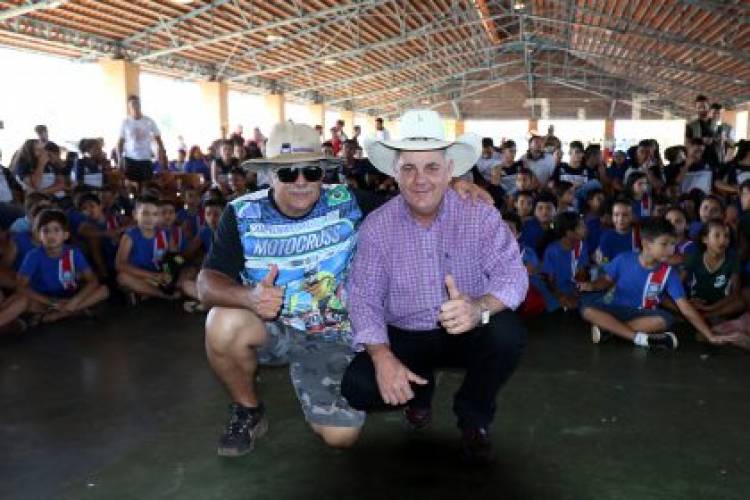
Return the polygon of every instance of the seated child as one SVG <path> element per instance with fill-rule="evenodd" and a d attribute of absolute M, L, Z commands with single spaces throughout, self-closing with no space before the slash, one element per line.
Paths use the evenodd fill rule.
<path fill-rule="evenodd" d="M 7 249 L 7 252 L 3 254 L 2 265 L 7 268 L 11 268 L 15 271 L 18 271 L 26 255 L 39 244 L 35 234 L 32 230 L 13 233 L 11 230 L 10 239 Z M 33 220 L 44 210 L 51 208 L 51 204 L 48 201 L 44 200 L 31 207 L 27 214 Z"/>
<path fill-rule="evenodd" d="M 248 180 L 245 171 L 240 167 L 235 167 L 230 171 L 229 178 L 229 184 L 230 192 L 227 197 L 227 200 L 232 200 L 249 193 L 248 184 Z"/>
<path fill-rule="evenodd" d="M 547 191 L 542 191 L 536 199 L 534 207 L 534 217 L 524 223 L 521 234 L 521 241 L 523 245 L 533 248 L 536 252 L 538 257 L 541 253 L 539 247 L 542 242 L 545 231 L 549 231 L 556 213 L 556 201 L 555 196 Z"/>
<path fill-rule="evenodd" d="M 555 192 L 558 202 L 557 210 L 559 214 L 567 211 L 578 213 L 578 210 L 576 204 L 576 193 L 574 184 L 567 181 L 560 181 L 555 184 Z"/>
<path fill-rule="evenodd" d="M 697 239 L 704 224 L 708 222 L 709 220 L 718 218 L 723 220 L 724 214 L 724 205 L 721 199 L 713 195 L 709 195 L 704 197 L 699 206 L 698 213 L 699 220 L 692 222 L 689 227 L 689 237 L 694 240 Z"/>
<path fill-rule="evenodd" d="M 52 206 L 52 201 L 50 197 L 40 192 L 36 191 L 27 194 L 24 203 L 24 208 L 25 216 L 17 219 L 12 223 L 9 229 L 11 233 L 26 232 L 32 232 L 33 217 L 31 214 L 33 207 L 40 205 L 44 205 L 48 207 Z"/>
<path fill-rule="evenodd" d="M 202 228 L 197 236 L 192 240 L 183 254 L 186 261 L 189 262 L 202 261 L 203 257 L 208 255 L 211 249 L 215 233 L 225 206 L 223 202 L 216 200 L 208 200 L 204 206 L 205 213 L 206 225 Z M 191 266 L 182 270 L 178 284 L 184 295 L 189 298 L 194 299 L 185 302 L 183 306 L 186 312 L 201 312 L 205 310 L 204 306 L 198 301 L 198 294 L 196 284 L 196 278 L 199 270 L 199 266 Z"/>
<path fill-rule="evenodd" d="M 193 189 L 188 189 L 183 192 L 184 200 L 184 205 L 177 215 L 177 220 L 182 226 L 188 238 L 194 238 L 198 233 L 200 228 L 204 226 L 205 222 L 204 214 L 201 206 L 200 193 Z"/>
<path fill-rule="evenodd" d="M 631 174 L 628 179 L 627 186 L 627 194 L 632 200 L 631 204 L 633 217 L 636 221 L 652 215 L 653 209 L 653 205 L 651 196 L 649 192 L 649 186 L 647 173 L 638 171 Z"/>
<path fill-rule="evenodd" d="M 105 214 L 99 197 L 94 193 L 89 193 L 79 198 L 79 209 L 85 216 L 85 220 L 80 224 L 79 231 L 81 241 L 85 243 L 94 268 L 98 277 L 103 280 L 115 275 L 115 260 L 120 238 L 125 228 L 121 225 L 120 218 L 113 214 Z"/>
<path fill-rule="evenodd" d="M 520 217 L 522 224 L 533 218 L 534 196 L 531 191 L 520 191 L 515 194 L 513 205 L 516 214 Z"/>
<path fill-rule="evenodd" d="M 597 263 L 604 264 L 613 261 L 615 257 L 622 253 L 631 253 L 640 249 L 640 236 L 639 229 L 633 226 L 632 204 L 627 198 L 619 198 L 612 204 L 612 223 L 615 229 L 605 230 L 601 234 L 599 246 L 596 253 L 595 259 Z"/>
<path fill-rule="evenodd" d="M 671 223 L 675 230 L 675 234 L 677 238 L 677 242 L 674 255 L 669 259 L 669 264 L 677 267 L 681 271 L 684 263 L 688 256 L 696 251 L 697 247 L 692 240 L 688 238 L 687 217 L 683 209 L 675 206 L 668 209 L 664 217 Z"/>
<path fill-rule="evenodd" d="M 606 197 L 602 189 L 592 189 L 587 192 L 585 200 L 584 221 L 586 225 L 587 235 L 585 243 L 590 256 L 593 256 L 598 248 L 602 231 Z"/>
<path fill-rule="evenodd" d="M 99 283 L 80 250 L 64 243 L 69 237 L 68 220 L 62 211 L 50 209 L 41 212 L 35 219 L 34 231 L 42 246 L 31 250 L 26 256 L 18 273 L 18 291 L 3 302 L 0 308 L 0 328 L 24 330 L 26 325 L 16 320 L 24 313 L 30 312 L 37 315 L 37 322 L 50 322 L 81 313 L 94 305 L 108 299 L 108 289 Z"/>
<path fill-rule="evenodd" d="M 173 278 L 171 274 L 165 271 L 164 266 L 165 259 L 169 250 L 169 237 L 164 229 L 158 228 L 159 214 L 158 200 L 153 197 L 144 196 L 137 201 L 135 211 L 136 226 L 129 229 L 122 236 L 117 252 L 115 265 L 118 284 L 130 292 L 143 296 L 170 299 L 175 299 L 178 295 L 165 293 L 164 289 L 172 284 Z M 137 297 L 130 295 L 130 303 L 135 303 Z"/>
<path fill-rule="evenodd" d="M 548 246 L 544 253 L 542 268 L 541 272 L 547 285 L 541 291 L 545 298 L 547 311 L 552 312 L 562 308 L 567 311 L 578 308 L 581 297 L 576 284 L 583 282 L 588 282 L 590 278 L 589 269 L 590 261 L 588 251 L 584 243 L 586 236 L 586 226 L 583 220 L 576 213 L 565 212 L 557 215 L 554 225 L 555 232 L 557 239 Z"/>
<path fill-rule="evenodd" d="M 159 200 L 159 206 L 160 216 L 159 227 L 167 232 L 169 244 L 169 251 L 175 253 L 183 253 L 187 247 L 188 237 L 182 227 L 177 221 L 177 208 L 175 203 L 169 200 Z"/>
<path fill-rule="evenodd" d="M 683 273 L 683 281 L 686 285 L 691 304 L 708 322 L 712 324 L 735 317 L 743 312 L 745 308 L 741 295 L 740 280 L 740 265 L 736 252 L 728 252 L 731 240 L 729 227 L 720 219 L 712 219 L 703 225 L 698 240 L 699 251 L 694 253 L 687 259 Z"/>
<path fill-rule="evenodd" d="M 603 267 L 603 274 L 593 283 L 584 283 L 578 286 L 581 291 L 603 291 L 615 286 L 612 296 L 607 295 L 589 304 L 584 304 L 581 308 L 582 317 L 592 324 L 591 333 L 593 343 L 599 343 L 610 333 L 632 342 L 638 346 L 650 348 L 677 349 L 678 341 L 674 333 L 668 331 L 675 319 L 669 312 L 659 307 L 665 293 L 672 299 L 683 316 L 711 343 L 722 344 L 736 340 L 739 336 L 718 336 L 713 333 L 702 317 L 693 307 L 687 298 L 677 273 L 667 262 L 674 252 L 676 239 L 672 225 L 663 218 L 646 218 L 641 225 L 642 250 L 638 253 L 632 252 L 622 253 Z"/>

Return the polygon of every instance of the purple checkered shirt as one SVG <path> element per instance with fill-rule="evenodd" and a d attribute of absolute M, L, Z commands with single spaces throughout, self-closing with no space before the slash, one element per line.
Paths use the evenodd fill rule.
<path fill-rule="evenodd" d="M 496 209 L 490 205 L 460 199 L 455 191 L 448 189 L 436 219 L 429 227 L 422 226 L 412 216 L 403 197 L 398 196 L 367 216 L 359 231 L 357 248 L 348 282 L 348 309 L 354 332 L 353 344 L 356 350 L 362 350 L 366 344 L 388 344 L 387 325 L 407 330 L 431 330 L 439 327 L 437 319 L 441 305 L 448 300 L 445 279 L 447 274 L 453 275 L 459 291 L 476 299 L 490 293 L 509 308 L 516 309 L 524 299 L 528 286 L 528 277 L 515 239 Z"/>

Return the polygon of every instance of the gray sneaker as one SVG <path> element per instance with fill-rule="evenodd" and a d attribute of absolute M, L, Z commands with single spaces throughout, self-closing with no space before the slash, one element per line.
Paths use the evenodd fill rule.
<path fill-rule="evenodd" d="M 229 407 L 230 411 L 230 420 L 224 432 L 220 438 L 218 446 L 218 455 L 225 457 L 238 457 L 246 454 L 253 450 L 254 446 L 254 441 L 265 434 L 269 428 L 265 416 L 265 409 L 262 403 L 257 408 L 249 408 L 233 402 Z"/>

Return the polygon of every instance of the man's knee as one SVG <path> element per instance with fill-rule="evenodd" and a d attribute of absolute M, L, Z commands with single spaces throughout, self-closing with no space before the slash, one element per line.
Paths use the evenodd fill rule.
<path fill-rule="evenodd" d="M 354 445 L 358 439 L 361 431 L 361 427 L 341 427 L 325 426 L 314 424 L 310 424 L 313 430 L 323 441 L 328 446 L 334 448 L 348 448 Z"/>
<path fill-rule="evenodd" d="M 206 322 L 206 345 L 214 351 L 224 352 L 239 344 L 249 347 L 262 345 L 265 338 L 265 326 L 261 319 L 249 310 L 233 308 L 215 307 L 209 311 Z"/>
<path fill-rule="evenodd" d="M 486 353 L 494 356 L 498 356 L 511 359 L 518 359 L 522 354 L 525 344 L 525 329 L 516 313 L 509 311 L 501 313 L 492 319 L 487 343 L 482 350 Z"/>
<path fill-rule="evenodd" d="M 379 392 L 375 375 L 374 366 L 370 357 L 367 353 L 361 353 L 356 355 L 346 370 L 342 379 L 341 386 L 341 394 L 347 401 L 352 408 L 359 410 L 364 411 L 372 407 L 374 398 L 379 397 Z"/>

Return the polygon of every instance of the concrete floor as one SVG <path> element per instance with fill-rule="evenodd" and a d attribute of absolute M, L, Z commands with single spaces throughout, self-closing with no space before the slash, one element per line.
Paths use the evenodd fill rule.
<path fill-rule="evenodd" d="M 133 310 L 113 306 L 108 321 L 75 320 L 41 329 L 21 338 L 0 339 L 0 498 L 7 499 L 206 499 L 363 498 L 676 499 L 746 499 L 750 490 L 750 389 L 750 357 L 741 352 L 712 350 L 682 335 L 683 347 L 678 353 L 650 353 L 613 340 L 602 346 L 590 345 L 585 327 L 574 317 L 555 316 L 530 324 L 529 348 L 521 367 L 500 397 L 500 412 L 493 429 L 499 462 L 487 469 L 469 469 L 457 462 L 458 438 L 449 402 L 460 374 L 443 373 L 436 397 L 436 420 L 426 433 L 411 437 L 402 429 L 399 412 L 372 416 L 356 449 L 345 451 L 326 450 L 305 427 L 284 368 L 263 371 L 261 383 L 272 429 L 249 457 L 232 460 L 216 457 L 215 442 L 226 420 L 226 397 L 207 367 L 202 344 L 202 317 L 185 315 L 176 305 L 150 303 Z"/>

